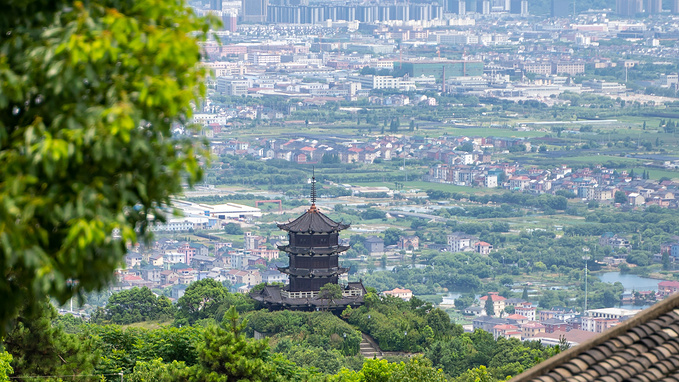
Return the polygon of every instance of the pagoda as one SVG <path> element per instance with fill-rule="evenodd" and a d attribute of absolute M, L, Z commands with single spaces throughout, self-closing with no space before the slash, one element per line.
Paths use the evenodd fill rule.
<path fill-rule="evenodd" d="M 251 293 L 252 298 L 270 309 L 288 309 L 313 310 L 330 308 L 334 310 L 343 309 L 348 306 L 356 307 L 361 305 L 366 291 L 362 282 L 350 282 L 342 288 L 342 298 L 331 301 L 320 295 L 320 288 L 329 283 L 338 284 L 339 276 L 347 272 L 349 268 L 339 267 L 339 254 L 349 249 L 349 246 L 340 245 L 339 232 L 347 228 L 349 224 L 334 221 L 322 213 L 316 206 L 315 176 L 313 177 L 311 194 L 312 204 L 306 212 L 294 220 L 277 225 L 280 229 L 288 232 L 288 244 L 277 247 L 289 255 L 289 266 L 279 267 L 278 270 L 289 275 L 289 285 L 284 287 L 267 285 L 262 289 Z"/>

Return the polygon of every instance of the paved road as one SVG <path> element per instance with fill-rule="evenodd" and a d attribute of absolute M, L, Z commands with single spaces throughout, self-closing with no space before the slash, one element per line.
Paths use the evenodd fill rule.
<path fill-rule="evenodd" d="M 450 219 L 435 215 L 420 213 L 409 212 L 405 212 L 400 210 L 389 210 L 387 212 L 393 215 L 398 215 L 398 214 L 406 216 L 410 216 L 419 218 L 424 219 L 430 219 L 436 221 L 446 221 L 450 220 Z"/>

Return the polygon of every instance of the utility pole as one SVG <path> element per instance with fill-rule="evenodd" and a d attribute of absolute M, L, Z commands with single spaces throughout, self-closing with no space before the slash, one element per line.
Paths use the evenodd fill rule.
<path fill-rule="evenodd" d="M 585 294 L 584 305 L 583 316 L 587 310 L 588 290 L 587 280 L 588 272 L 588 261 L 591 257 L 587 254 L 586 254 L 582 257 L 584 261 L 585 259 Z M 589 248 L 585 247 L 583 247 L 583 251 L 584 253 L 588 253 L 589 252 Z"/>
<path fill-rule="evenodd" d="M 406 156 L 404 151 L 404 156 L 403 161 L 404 159 L 403 165 L 405 176 L 405 182 L 407 182 L 407 175 L 406 160 Z"/>

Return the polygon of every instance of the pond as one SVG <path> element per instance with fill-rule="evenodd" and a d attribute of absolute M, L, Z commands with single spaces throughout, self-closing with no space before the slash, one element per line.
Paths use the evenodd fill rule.
<path fill-rule="evenodd" d="M 627 273 L 613 272 L 608 272 L 595 275 L 603 282 L 610 283 L 620 282 L 624 287 L 626 292 L 639 291 L 657 291 L 659 282 L 664 281 L 662 280 L 649 278 Z"/>

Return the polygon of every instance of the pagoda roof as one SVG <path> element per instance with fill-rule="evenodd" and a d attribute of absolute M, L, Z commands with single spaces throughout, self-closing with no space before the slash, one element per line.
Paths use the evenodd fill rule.
<path fill-rule="evenodd" d="M 279 229 L 291 232 L 302 233 L 326 233 L 337 232 L 347 228 L 351 225 L 334 221 L 319 211 L 313 203 L 312 206 L 305 213 L 294 220 L 287 223 L 277 224 Z"/>
<path fill-rule="evenodd" d="M 345 246 L 321 247 L 301 247 L 285 245 L 283 246 L 278 246 L 279 250 L 299 255 L 325 255 L 339 253 L 349 250 L 350 246 Z"/>

